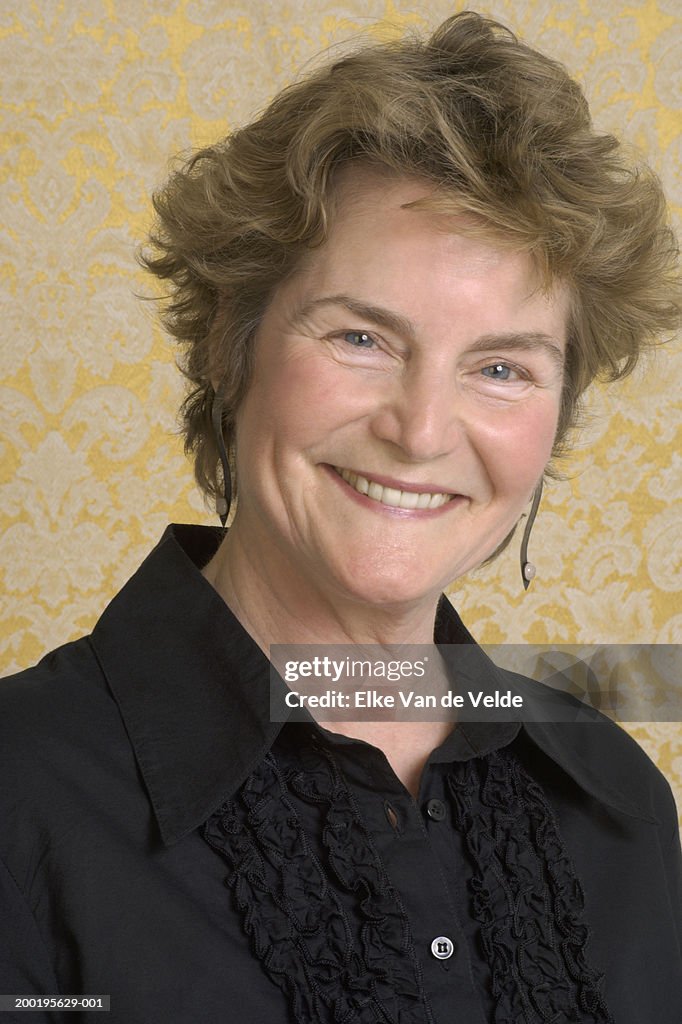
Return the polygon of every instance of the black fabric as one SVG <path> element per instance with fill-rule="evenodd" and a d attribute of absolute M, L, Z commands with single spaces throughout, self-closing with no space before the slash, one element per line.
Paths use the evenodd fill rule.
<path fill-rule="evenodd" d="M 173 526 L 103 615 L 91 636 L 51 653 L 37 667 L 0 683 L 0 992 L 11 994 L 111 994 L 111 1024 L 364 1021 L 496 1024 L 595 1022 L 677 1024 L 682 1015 L 682 870 L 675 808 L 668 784 L 639 747 L 611 722 L 461 723 L 429 758 L 416 802 L 404 789 L 379 749 L 306 723 L 269 722 L 269 662 L 198 570 L 215 552 L 221 531 Z M 442 599 L 436 622 L 436 642 L 474 644 L 452 607 Z M 94 1014 L 31 1013 L 30 1021 L 89 1020 Z M 431 943 L 444 937 L 454 948 L 447 960 L 434 957 Z M 497 672 L 480 651 L 481 673 Z M 8 1013 L 1 1020 L 25 1022 L 25 1015 Z M 536 684 L 515 678 L 515 685 L 532 691 Z"/>

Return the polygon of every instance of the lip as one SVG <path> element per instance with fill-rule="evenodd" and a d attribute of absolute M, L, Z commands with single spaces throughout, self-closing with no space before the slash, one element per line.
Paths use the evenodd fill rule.
<path fill-rule="evenodd" d="M 372 511 L 376 514 L 387 515 L 404 519 L 429 519 L 445 515 L 455 507 L 459 507 L 468 500 L 466 496 L 436 489 L 426 485 L 401 486 L 399 482 L 391 478 L 367 474 L 368 478 L 376 482 L 382 486 L 405 490 L 411 490 L 420 493 L 449 493 L 453 495 L 449 501 L 437 508 L 431 509 L 406 509 L 386 505 L 358 492 L 340 476 L 333 466 L 323 463 L 323 468 L 351 500 L 363 507 Z"/>

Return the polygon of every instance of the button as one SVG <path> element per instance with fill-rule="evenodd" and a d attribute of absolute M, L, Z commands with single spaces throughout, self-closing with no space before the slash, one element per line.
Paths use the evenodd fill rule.
<path fill-rule="evenodd" d="M 426 804 L 426 813 L 431 820 L 438 821 L 442 821 L 446 815 L 446 808 L 444 802 L 438 799 L 429 799 Z"/>
<path fill-rule="evenodd" d="M 455 949 L 454 944 L 450 938 L 445 936 L 439 936 L 432 941 L 431 946 L 431 951 L 434 957 L 440 960 L 444 960 L 450 958 L 453 954 Z"/>

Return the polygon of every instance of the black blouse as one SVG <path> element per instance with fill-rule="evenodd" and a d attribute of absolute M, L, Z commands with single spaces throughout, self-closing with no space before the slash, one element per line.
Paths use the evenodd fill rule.
<path fill-rule="evenodd" d="M 92 635 L 49 654 L 37 667 L 0 683 L 0 994 L 111 995 L 110 1024 L 194 1024 L 198 1022 L 444 1024 L 678 1023 L 682 1017 L 682 863 L 674 802 L 667 782 L 638 746 L 612 722 L 460 723 L 427 761 L 417 802 L 401 785 L 380 749 L 304 722 L 270 722 L 268 661 L 198 570 L 214 553 L 221 533 L 207 528 L 173 527 L 103 614 Z M 436 642 L 474 643 L 446 600 L 438 608 Z M 0 1022 L 66 1021 L 72 1015 L 38 1011 L 0 1015 Z M 95 1012 L 80 1012 L 75 1021 L 95 1020 Z"/>

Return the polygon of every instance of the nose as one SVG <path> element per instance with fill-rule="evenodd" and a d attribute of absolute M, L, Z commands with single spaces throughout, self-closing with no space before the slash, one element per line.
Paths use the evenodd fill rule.
<path fill-rule="evenodd" d="M 372 426 L 375 436 L 399 448 L 403 457 L 413 461 L 431 461 L 448 454 L 461 442 L 464 430 L 462 417 L 461 400 L 457 395 L 456 383 L 449 374 L 423 368 L 406 368 L 401 379 L 393 382 L 392 389 L 374 414 Z"/>

